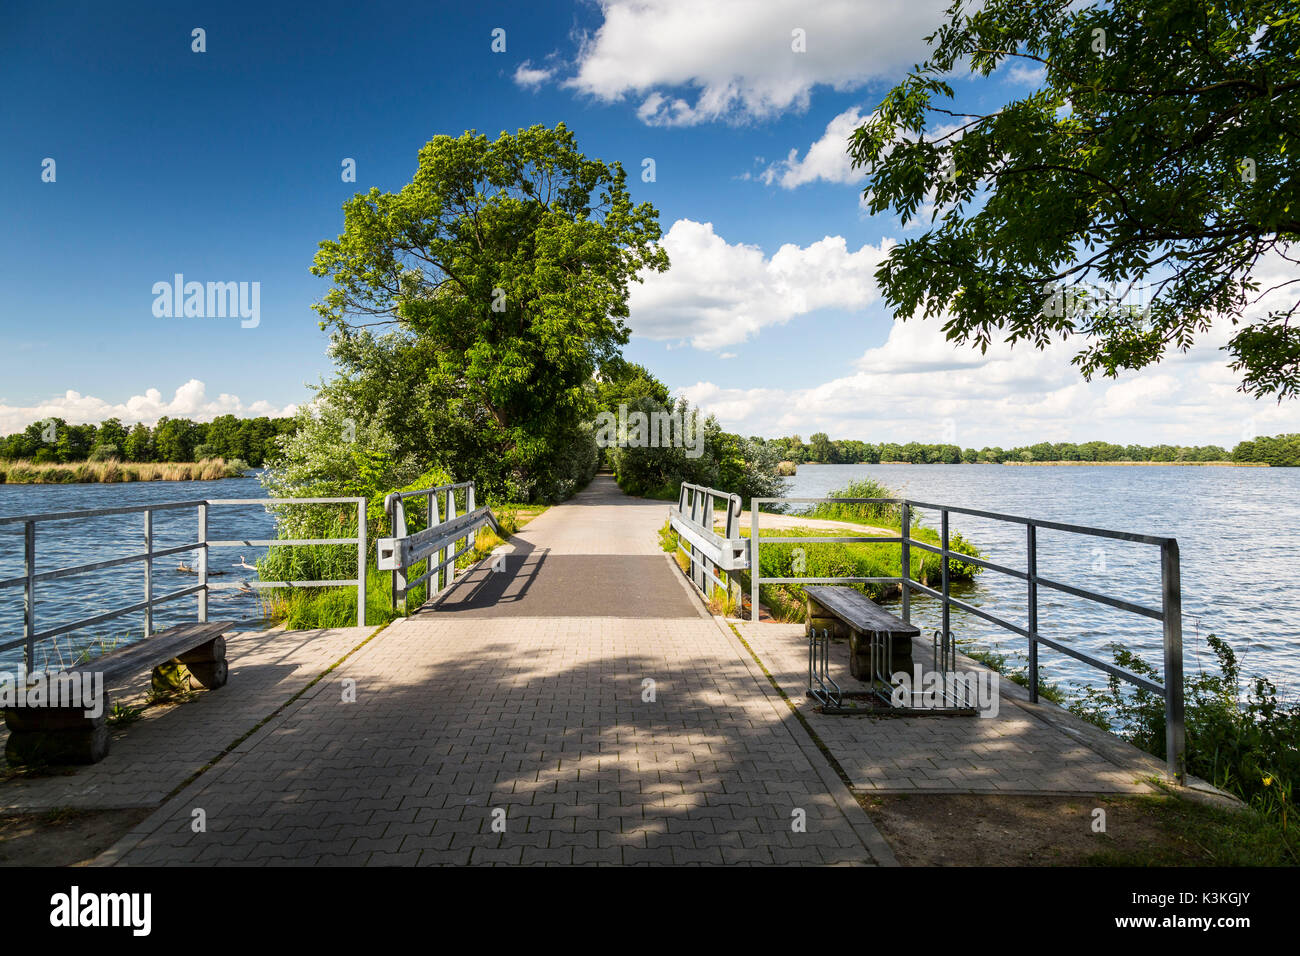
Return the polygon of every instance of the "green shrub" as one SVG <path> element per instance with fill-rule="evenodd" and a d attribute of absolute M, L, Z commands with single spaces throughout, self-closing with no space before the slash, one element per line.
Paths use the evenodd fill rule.
<path fill-rule="evenodd" d="M 809 517 L 888 527 L 901 527 L 901 510 L 899 505 L 890 503 L 849 503 L 833 502 L 818 504 L 808 513 Z M 828 497 L 837 498 L 896 498 L 895 492 L 873 479 L 864 478 L 832 492 Z"/>
<path fill-rule="evenodd" d="M 1300 704 L 1279 702 L 1276 685 L 1263 677 L 1252 678 L 1243 697 L 1236 655 L 1226 642 L 1212 634 L 1206 639 L 1217 660 L 1218 673 L 1206 672 L 1187 678 L 1184 686 L 1187 771 L 1237 795 L 1271 818 L 1283 821 L 1289 809 L 1291 789 L 1300 776 Z M 1104 689 L 1086 689 L 1070 711 L 1104 728 L 1111 729 L 1135 745 L 1158 758 L 1166 758 L 1164 697 L 1110 676 Z M 1160 681 L 1156 667 L 1116 643 L 1112 648 L 1115 664 L 1133 672 Z"/>

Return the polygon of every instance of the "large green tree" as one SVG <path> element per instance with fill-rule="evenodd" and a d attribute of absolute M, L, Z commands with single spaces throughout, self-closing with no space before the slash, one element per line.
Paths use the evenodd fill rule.
<path fill-rule="evenodd" d="M 628 289 L 643 269 L 664 270 L 668 264 L 655 209 L 648 203 L 633 204 L 621 165 L 586 158 L 570 130 L 561 123 L 553 128 L 535 126 L 491 140 L 472 131 L 459 137 L 437 136 L 421 149 L 414 180 L 395 194 L 372 189 L 344 204 L 344 231 L 337 240 L 322 242 L 312 272 L 332 279 L 333 287 L 316 308 L 335 338 L 337 352 L 349 360 L 369 357 L 407 368 L 403 357 L 379 353 L 418 342 L 421 377 L 401 384 L 426 390 L 441 406 L 440 414 L 475 432 L 480 460 L 452 464 L 458 475 L 503 482 L 515 494 L 532 494 L 556 449 L 571 442 L 581 420 L 592 411 L 588 381 L 627 342 Z M 375 325 L 395 326 L 395 339 L 351 341 Z"/>
<path fill-rule="evenodd" d="M 1082 336 L 1075 362 L 1086 376 L 1147 366 L 1171 349 L 1186 350 L 1219 313 L 1238 325 L 1228 348 L 1246 393 L 1294 396 L 1300 388 L 1300 331 L 1291 322 L 1300 306 L 1293 245 L 1300 236 L 1300 200 L 1293 174 L 1300 137 L 1300 10 L 1292 0 L 1125 0 L 1087 5 L 1064 1 L 986 0 L 978 5 L 954 2 L 945 25 L 929 38 L 930 58 L 887 94 L 872 118 L 853 134 L 849 154 L 868 174 L 865 196 L 872 212 L 894 211 L 907 222 L 934 204 L 929 231 L 894 248 L 876 273 L 888 304 L 902 317 L 943 315 L 948 339 L 987 347 L 995 333 L 1041 347 L 1058 337 Z M 984 114 L 954 110 L 951 78 L 967 72 L 987 76 L 1010 63 L 1042 70 L 1041 89 Z M 1282 300 L 1261 317 L 1248 314 L 1256 298 L 1280 287 Z M 1271 256 L 1285 278 L 1265 288 L 1260 265 Z"/>

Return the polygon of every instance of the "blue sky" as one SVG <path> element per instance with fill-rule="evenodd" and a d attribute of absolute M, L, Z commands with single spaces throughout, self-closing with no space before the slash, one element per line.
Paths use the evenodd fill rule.
<path fill-rule="evenodd" d="M 565 121 L 587 154 L 624 163 L 636 197 L 656 204 L 675 268 L 634 292 L 629 356 L 739 431 L 772 435 L 819 430 L 869 440 L 949 438 L 970 446 L 1050 439 L 1233 443 L 1248 432 L 1298 430 L 1293 407 L 1247 401 L 1211 346 L 1148 373 L 1084 385 L 1069 366 L 1070 349 L 983 356 L 944 343 L 935 323 L 893 323 L 870 277 L 887 244 L 904 236 L 897 222 L 859 209 L 860 182 L 843 159 L 843 135 L 924 52 L 922 37 L 937 25 L 942 3 L 721 1 L 705 6 L 676 0 L 534 3 L 354 3 L 10 3 L 0 14 L 0 211 L 0 433 L 54 413 L 74 420 L 277 413 L 310 397 L 306 385 L 331 371 L 311 305 L 328 286 L 307 272 L 317 243 L 340 232 L 342 200 L 371 186 L 395 191 L 412 178 L 418 148 L 437 134 L 486 133 Z M 156 318 L 152 287 L 177 273 L 192 281 L 260 282 L 260 322 L 246 329 L 237 318 Z M 987 80 L 958 82 L 961 105 L 988 109 L 1029 89 L 1034 77 L 1008 71 Z M 342 182 L 341 162 L 356 159 L 357 183 Z M 191 51 L 194 28 L 206 31 L 206 52 Z M 655 161 L 656 181 L 641 182 L 642 160 Z M 790 49 L 795 29 L 806 31 L 806 53 Z M 505 52 L 491 51 L 495 28 L 505 29 Z M 55 182 L 42 182 L 44 159 L 55 160 Z"/>

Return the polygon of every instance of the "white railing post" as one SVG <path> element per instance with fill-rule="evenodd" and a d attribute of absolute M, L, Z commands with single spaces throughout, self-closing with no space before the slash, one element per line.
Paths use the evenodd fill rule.
<path fill-rule="evenodd" d="M 366 499 L 362 498 L 357 501 L 358 528 L 357 536 L 357 623 L 360 628 L 366 626 L 366 590 L 367 554 Z"/>
<path fill-rule="evenodd" d="M 208 522 L 208 505 L 204 503 L 197 506 L 198 542 L 200 546 L 198 550 L 198 570 L 200 590 L 197 595 L 198 603 L 198 621 L 202 623 L 208 621 L 208 549 L 207 544 Z"/>
<path fill-rule="evenodd" d="M 407 535 L 404 500 L 400 495 L 396 494 L 389 500 L 389 512 L 391 532 L 394 539 L 401 539 Z M 405 569 L 400 565 L 390 572 L 391 580 L 391 599 L 394 609 L 404 612 L 406 607 L 407 578 L 405 574 Z"/>
<path fill-rule="evenodd" d="M 452 541 L 447 544 L 443 550 L 440 560 L 448 562 L 445 568 L 445 583 L 448 588 L 455 582 L 455 565 L 453 556 L 456 550 L 455 546 L 456 542 Z M 445 520 L 450 521 L 456 517 L 455 488 L 447 488 L 447 504 Z"/>
<path fill-rule="evenodd" d="M 1031 523 L 1027 527 L 1028 625 L 1029 635 L 1029 692 L 1031 702 L 1037 703 L 1039 696 L 1038 665 L 1038 589 L 1037 566 L 1037 526 Z"/>
<path fill-rule="evenodd" d="M 759 581 L 760 567 L 759 506 L 755 500 L 751 498 L 750 570 L 751 584 L 751 621 L 755 623 L 759 622 Z"/>
<path fill-rule="evenodd" d="M 30 674 L 34 668 L 35 602 L 35 521 L 27 520 L 24 524 L 24 650 L 26 671 Z"/>
<path fill-rule="evenodd" d="M 475 502 L 474 483 L 470 482 L 466 490 L 466 514 L 472 513 L 475 509 Z M 474 542 L 476 531 L 471 529 L 465 538 L 466 546 L 471 546 Z"/>
<path fill-rule="evenodd" d="M 910 505 L 904 501 L 901 506 L 901 519 L 900 523 L 901 537 L 901 600 L 902 618 L 905 623 L 911 623 L 910 580 Z"/>
<path fill-rule="evenodd" d="M 147 508 L 144 512 L 144 534 L 146 553 L 144 564 L 144 586 L 146 605 L 144 611 L 144 630 L 146 638 L 153 634 L 153 612 L 152 561 L 153 544 L 152 523 L 152 511 Z"/>
<path fill-rule="evenodd" d="M 941 552 L 942 632 L 941 645 L 946 646 L 949 638 L 951 614 L 950 599 L 950 574 L 948 554 L 949 550 L 949 512 L 944 509 L 941 513 Z"/>

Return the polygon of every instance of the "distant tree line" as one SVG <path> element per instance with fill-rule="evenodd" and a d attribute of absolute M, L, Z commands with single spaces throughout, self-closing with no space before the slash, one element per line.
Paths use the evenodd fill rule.
<path fill-rule="evenodd" d="M 955 444 L 891 443 L 874 444 L 855 440 L 831 440 L 826 433 L 814 433 L 806 444 L 798 435 L 772 439 L 753 438 L 778 454 L 782 460 L 799 463 L 861 463 L 902 462 L 916 464 L 941 464 L 1072 461 L 1093 462 L 1190 462 L 1228 461 L 1244 463 L 1266 463 L 1275 467 L 1300 465 L 1300 435 L 1282 435 L 1239 442 L 1231 452 L 1220 446 L 1121 445 L 1100 441 L 1080 443 L 1040 443 L 1006 449 L 997 446 L 965 449 Z"/>
<path fill-rule="evenodd" d="M 276 436 L 293 433 L 298 425 L 295 418 L 239 418 L 226 414 L 206 423 L 164 416 L 151 428 L 141 423 L 128 427 L 115 417 L 98 424 L 71 425 L 58 417 L 35 422 L 22 431 L 0 439 L 0 460 L 27 460 L 39 463 L 62 463 L 116 459 L 128 462 L 193 462 L 211 458 L 238 459 L 258 468 L 276 453 Z"/>

